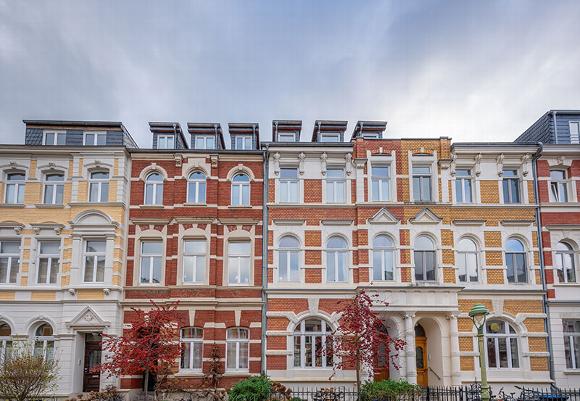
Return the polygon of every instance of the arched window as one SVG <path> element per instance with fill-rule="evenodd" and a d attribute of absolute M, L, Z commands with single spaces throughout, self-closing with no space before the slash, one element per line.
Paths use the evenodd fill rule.
<path fill-rule="evenodd" d="M 64 173 L 51 173 L 45 175 L 44 180 L 44 193 L 43 200 L 44 204 L 55 204 L 59 205 L 63 204 L 64 188 Z"/>
<path fill-rule="evenodd" d="M 436 257 L 435 246 L 432 240 L 427 236 L 421 235 L 416 238 L 414 246 L 415 281 L 432 281 L 436 280 Z"/>
<path fill-rule="evenodd" d="M 206 264 L 207 244 L 205 239 L 187 239 L 183 241 L 183 283 L 202 283 L 206 281 L 207 274 L 206 273 Z"/>
<path fill-rule="evenodd" d="M 5 195 L 5 203 L 10 204 L 22 204 L 24 201 L 25 175 L 23 172 L 11 172 L 6 174 Z"/>
<path fill-rule="evenodd" d="M 280 281 L 291 281 L 295 282 L 300 280 L 299 271 L 300 245 L 298 239 L 289 235 L 281 237 L 279 244 L 279 271 L 278 276 Z"/>
<path fill-rule="evenodd" d="M 9 325 L 3 322 L 0 322 L 0 363 L 2 363 L 10 354 L 12 347 L 11 329 Z"/>
<path fill-rule="evenodd" d="M 227 370 L 231 371 L 248 370 L 249 364 L 249 330 L 244 328 L 229 328 L 226 333 L 226 364 Z"/>
<path fill-rule="evenodd" d="M 230 285 L 247 285 L 250 283 L 251 265 L 251 241 L 230 241 L 228 244 L 228 281 Z"/>
<path fill-rule="evenodd" d="M 90 173 L 89 198 L 89 202 L 108 202 L 109 196 L 109 171 L 94 171 Z"/>
<path fill-rule="evenodd" d="M 460 282 L 478 282 L 479 258 L 478 251 L 476 243 L 472 240 L 467 238 L 462 238 L 457 245 L 457 258 L 458 274 Z"/>
<path fill-rule="evenodd" d="M 486 346 L 488 367 L 493 368 L 519 368 L 519 357 L 517 336 L 516 332 L 511 325 L 504 321 L 498 320 L 490 320 L 486 322 L 485 329 Z"/>
<path fill-rule="evenodd" d="M 512 238 L 507 241 L 506 248 L 506 254 L 507 276 L 508 282 L 513 283 L 527 283 L 527 261 L 525 248 L 521 241 Z"/>
<path fill-rule="evenodd" d="M 181 333 L 180 338 L 182 346 L 181 363 L 180 368 L 184 370 L 202 370 L 203 346 L 203 329 L 194 327 L 181 328 Z"/>
<path fill-rule="evenodd" d="M 347 282 L 347 257 L 348 253 L 346 240 L 339 236 L 333 236 L 328 239 L 326 253 L 326 276 L 328 282 Z"/>
<path fill-rule="evenodd" d="M 34 343 L 34 350 L 33 352 L 35 356 L 41 356 L 47 360 L 52 360 L 54 357 L 54 341 L 53 330 L 51 326 L 47 323 L 43 323 L 37 328 L 35 332 Z"/>
<path fill-rule="evenodd" d="M 333 347 L 331 335 L 332 331 L 328 323 L 322 319 L 310 318 L 301 321 L 296 327 L 293 336 L 294 358 L 294 362 L 293 366 L 299 368 L 325 368 L 333 366 Z"/>
<path fill-rule="evenodd" d="M 388 235 L 377 235 L 373 241 L 373 280 L 394 280 L 394 242 Z"/>
<path fill-rule="evenodd" d="M 243 173 L 238 173 L 233 177 L 232 182 L 232 187 L 231 200 L 232 206 L 250 206 L 250 180 L 248 175 Z"/>
<path fill-rule="evenodd" d="M 187 197 L 187 202 L 194 204 L 204 204 L 206 201 L 206 176 L 203 172 L 195 171 L 190 174 L 188 178 Z"/>
<path fill-rule="evenodd" d="M 145 205 L 161 205 L 163 202 L 163 178 L 161 174 L 157 172 L 153 172 L 147 176 L 145 183 Z"/>
<path fill-rule="evenodd" d="M 564 242 L 559 242 L 555 248 L 555 260 L 554 266 L 556 267 L 558 276 L 559 282 L 564 283 L 575 283 L 576 281 L 575 258 L 574 251 L 572 247 L 568 244 Z"/>

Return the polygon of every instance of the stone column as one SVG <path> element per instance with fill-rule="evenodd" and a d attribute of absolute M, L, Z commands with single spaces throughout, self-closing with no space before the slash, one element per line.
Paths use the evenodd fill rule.
<path fill-rule="evenodd" d="M 417 378 L 416 363 L 415 336 L 414 321 L 415 313 L 408 312 L 404 314 L 405 331 L 406 351 L 406 376 L 409 383 L 417 384 Z"/>
<path fill-rule="evenodd" d="M 451 375 L 452 385 L 460 385 L 461 383 L 460 358 L 459 337 L 457 315 L 453 313 L 449 315 L 450 333 L 450 349 Z"/>

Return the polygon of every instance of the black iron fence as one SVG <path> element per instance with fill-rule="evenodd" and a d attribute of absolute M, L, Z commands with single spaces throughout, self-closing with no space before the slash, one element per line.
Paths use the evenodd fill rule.
<path fill-rule="evenodd" d="M 408 392 L 378 397 L 369 397 L 363 394 L 359 395 L 354 389 L 345 387 L 334 387 L 314 389 L 306 388 L 296 388 L 285 394 L 273 393 L 269 399 L 276 401 L 482 401 L 482 391 L 479 385 L 456 387 L 430 387 Z M 580 389 L 561 389 L 553 386 L 545 388 L 531 388 L 520 386 L 515 386 L 515 391 L 506 391 L 502 388 L 497 389 L 491 388 L 490 396 L 491 401 L 580 401 Z"/>

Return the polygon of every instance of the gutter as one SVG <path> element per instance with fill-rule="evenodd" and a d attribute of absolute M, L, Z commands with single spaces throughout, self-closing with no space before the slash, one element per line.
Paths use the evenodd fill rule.
<path fill-rule="evenodd" d="M 268 257 L 268 205 L 267 207 L 269 188 L 269 145 L 262 146 L 266 149 L 263 152 L 264 161 L 263 176 L 263 199 L 262 210 L 263 214 L 262 237 L 262 305 L 261 350 L 261 374 L 266 375 L 267 366 L 266 363 L 266 348 L 267 312 Z"/>
<path fill-rule="evenodd" d="M 539 148 L 532 158 L 532 166 L 534 181 L 535 210 L 536 216 L 538 243 L 540 262 L 540 266 L 543 294 L 543 307 L 546 318 L 544 321 L 545 330 L 549 336 L 546 338 L 549 355 L 549 371 L 551 380 L 555 382 L 554 357 L 552 338 L 550 309 L 548 304 L 547 289 L 547 284 L 545 274 L 545 265 L 543 248 L 542 229 L 543 225 L 541 219 L 539 193 L 539 182 L 537 172 L 537 159 L 541 156 L 544 145 L 540 141 L 538 144 Z"/>

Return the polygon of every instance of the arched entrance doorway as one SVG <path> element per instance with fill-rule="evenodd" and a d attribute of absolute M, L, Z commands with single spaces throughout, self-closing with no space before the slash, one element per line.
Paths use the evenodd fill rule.
<path fill-rule="evenodd" d="M 415 327 L 415 350 L 416 362 L 417 380 L 417 384 L 424 387 L 428 387 L 428 360 L 427 339 L 425 331 L 421 324 L 417 324 Z"/>

